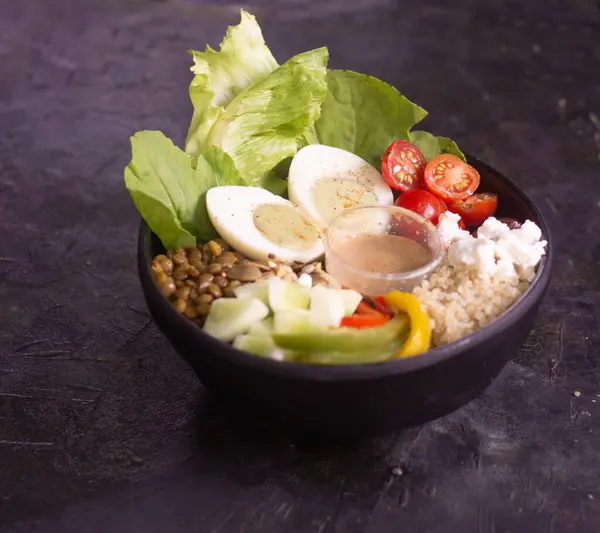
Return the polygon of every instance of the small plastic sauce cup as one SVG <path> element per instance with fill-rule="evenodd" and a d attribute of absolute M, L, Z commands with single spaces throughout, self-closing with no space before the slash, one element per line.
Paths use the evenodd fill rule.
<path fill-rule="evenodd" d="M 441 237 L 437 229 L 431 222 L 414 212 L 395 206 L 374 206 L 346 210 L 332 221 L 322 234 L 325 247 L 326 270 L 344 287 L 352 289 L 366 296 L 375 296 L 384 295 L 393 290 L 410 292 L 432 273 L 443 257 L 444 247 Z M 386 273 L 373 271 L 358 267 L 355 261 L 346 257 L 340 251 L 348 240 L 365 235 L 388 235 L 400 237 L 414 241 L 429 252 L 430 260 L 418 268 L 408 271 Z"/>

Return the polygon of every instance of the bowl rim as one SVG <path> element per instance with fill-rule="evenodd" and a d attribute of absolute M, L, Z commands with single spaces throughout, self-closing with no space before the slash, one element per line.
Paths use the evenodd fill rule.
<path fill-rule="evenodd" d="M 553 243 L 547 222 L 540 210 L 523 190 L 502 173 L 474 156 L 465 154 L 469 163 L 486 172 L 493 174 L 507 185 L 525 204 L 533 215 L 547 243 L 546 253 L 539 265 L 534 279 L 524 294 L 508 309 L 500 316 L 482 328 L 456 341 L 432 349 L 418 356 L 372 363 L 336 365 L 314 365 L 303 363 L 284 362 L 253 355 L 237 349 L 218 340 L 206 333 L 190 320 L 179 314 L 155 284 L 150 269 L 151 259 L 149 251 L 150 228 L 142 218 L 140 225 L 137 248 L 139 273 L 144 292 L 151 291 L 160 303 L 162 313 L 167 313 L 171 321 L 176 321 L 194 343 L 207 346 L 207 355 L 199 354 L 198 357 L 214 357 L 215 352 L 239 366 L 262 371 L 269 374 L 300 380 L 325 382 L 369 380 L 413 372 L 432 366 L 452 358 L 483 343 L 507 330 L 521 319 L 542 297 L 550 281 L 553 258 Z"/>

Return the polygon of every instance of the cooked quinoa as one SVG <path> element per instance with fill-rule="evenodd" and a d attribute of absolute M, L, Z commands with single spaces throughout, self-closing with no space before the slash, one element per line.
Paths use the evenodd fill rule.
<path fill-rule="evenodd" d="M 463 266 L 456 268 L 450 265 L 446 257 L 433 274 L 413 291 L 428 312 L 432 320 L 432 345 L 435 346 L 451 342 L 470 334 L 489 323 L 505 311 L 527 290 L 529 283 L 524 277 L 517 274 L 510 276 L 495 275 L 487 277 L 479 277 L 477 271 Z"/>

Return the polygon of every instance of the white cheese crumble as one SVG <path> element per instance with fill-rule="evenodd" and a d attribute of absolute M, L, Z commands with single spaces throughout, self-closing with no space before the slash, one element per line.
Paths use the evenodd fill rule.
<path fill-rule="evenodd" d="M 477 231 L 477 238 L 458 227 L 459 216 L 448 213 L 440 215 L 441 235 L 448 248 L 448 261 L 454 267 L 467 266 L 475 270 L 481 278 L 496 275 L 504 277 L 512 277 L 516 275 L 529 281 L 535 276 L 535 268 L 545 253 L 546 241 L 541 240 L 542 235 L 539 227 L 533 222 L 528 220 L 518 229 L 510 230 L 508 226 L 493 217 L 488 218 Z"/>
<path fill-rule="evenodd" d="M 461 218 L 458 214 L 453 213 L 449 211 L 446 211 L 439 216 L 438 223 L 438 230 L 446 247 L 452 242 L 458 239 L 461 239 L 470 236 L 469 232 L 461 229 L 458 225 Z"/>

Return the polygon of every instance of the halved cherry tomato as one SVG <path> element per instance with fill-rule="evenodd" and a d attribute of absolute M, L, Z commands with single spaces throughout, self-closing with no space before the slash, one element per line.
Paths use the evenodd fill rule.
<path fill-rule="evenodd" d="M 454 155 L 448 154 L 440 154 L 432 159 L 426 166 L 424 176 L 424 184 L 426 189 L 430 192 L 443 200 L 450 201 L 466 199 L 474 193 L 479 185 L 480 181 L 480 177 L 478 171 L 473 167 L 464 162 Z"/>
<path fill-rule="evenodd" d="M 428 220 L 437 225 L 439 216 L 449 209 L 444 202 L 426 190 L 419 189 L 407 191 L 401 194 L 397 200 L 395 205 L 415 212 Z"/>
<path fill-rule="evenodd" d="M 357 314 L 350 316 L 343 317 L 340 324 L 341 327 L 348 327 L 358 329 L 370 328 L 380 326 L 387 323 L 391 318 L 380 313 L 374 312 L 377 314 Z"/>
<path fill-rule="evenodd" d="M 459 214 L 466 225 L 471 227 L 480 225 L 489 217 L 493 216 L 497 210 L 498 202 L 498 198 L 496 194 L 492 193 L 476 193 L 464 200 L 460 200 L 449 203 L 448 206 L 451 212 Z"/>
<path fill-rule="evenodd" d="M 425 157 L 417 147 L 405 140 L 395 140 L 385 151 L 382 160 L 382 173 L 385 180 L 390 187 L 396 190 L 405 191 L 422 188 L 424 171 L 427 164 Z"/>

